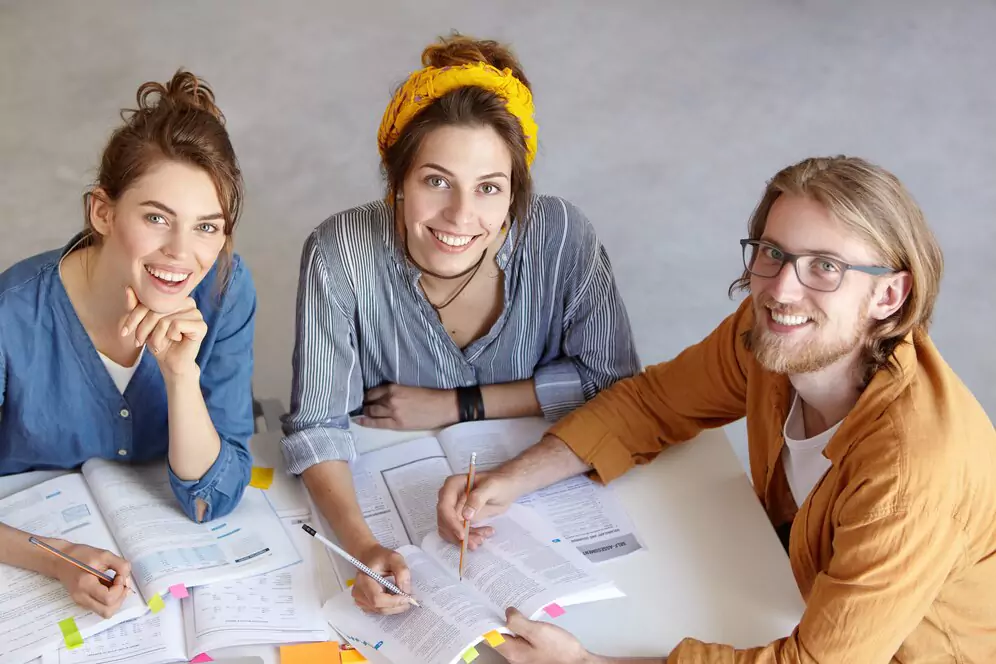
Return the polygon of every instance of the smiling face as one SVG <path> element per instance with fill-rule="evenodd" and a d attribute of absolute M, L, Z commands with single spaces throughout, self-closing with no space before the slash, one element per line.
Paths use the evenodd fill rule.
<path fill-rule="evenodd" d="M 889 280 L 851 270 L 846 271 L 838 289 L 833 292 L 821 292 L 801 284 L 791 264 L 786 263 L 775 277 L 750 276 L 750 285 L 755 313 L 755 324 L 751 333 L 753 350 L 760 363 L 770 371 L 786 374 L 798 374 L 818 371 L 857 353 L 872 323 L 889 315 L 902 303 L 895 303 L 895 294 L 889 291 Z M 809 198 L 782 194 L 771 207 L 761 240 L 778 249 L 796 254 L 821 254 L 850 264 L 877 265 L 881 261 L 869 246 L 830 214 L 823 205 Z M 817 262 L 824 269 L 831 265 Z"/>
<path fill-rule="evenodd" d="M 94 230 L 102 236 L 100 255 L 118 276 L 122 286 L 131 286 L 142 303 L 154 312 L 167 313 L 174 312 L 211 269 L 225 245 L 224 220 L 216 188 L 208 173 L 199 167 L 173 161 L 163 161 L 152 168 L 123 192 L 117 201 L 110 202 L 98 191 L 94 197 L 90 218 Z"/>
<path fill-rule="evenodd" d="M 438 128 L 427 134 L 403 183 L 403 219 L 409 252 L 419 265 L 444 276 L 456 275 L 473 266 L 501 233 L 502 226 L 508 217 L 511 200 L 511 154 L 499 135 L 490 127 L 447 126 Z"/>

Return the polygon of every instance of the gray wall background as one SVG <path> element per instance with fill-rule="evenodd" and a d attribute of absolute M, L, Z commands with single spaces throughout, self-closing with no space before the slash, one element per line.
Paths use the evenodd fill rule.
<path fill-rule="evenodd" d="M 996 300 L 992 292 L 996 271 L 996 4 L 986 0 L 884 0 L 873 2 L 790 0 L 616 1 L 383 2 L 259 1 L 86 2 L 0 2 L 0 270 L 22 257 L 63 244 L 82 223 L 80 197 L 121 108 L 133 104 L 135 90 L 145 79 L 166 80 L 180 65 L 206 78 L 215 90 L 246 175 L 248 198 L 236 245 L 253 270 L 259 294 L 255 387 L 258 396 L 289 399 L 294 297 L 300 249 L 305 235 L 328 215 L 381 195 L 374 135 L 391 91 L 415 67 L 423 45 L 453 29 L 512 43 L 535 87 L 541 153 L 534 170 L 539 190 L 568 197 L 590 216 L 612 258 L 644 363 L 661 362 L 702 337 L 734 307 L 725 290 L 739 271 L 739 239 L 767 178 L 787 163 L 815 154 L 859 154 L 893 170 L 914 192 L 943 245 L 947 266 L 932 336 L 992 417 L 996 415 Z M 743 458 L 742 429 L 734 427 L 730 435 Z"/>

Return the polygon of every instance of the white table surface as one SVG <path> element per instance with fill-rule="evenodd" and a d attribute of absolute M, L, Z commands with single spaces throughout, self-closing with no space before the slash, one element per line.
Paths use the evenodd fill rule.
<path fill-rule="evenodd" d="M 743 647 L 762 645 L 791 633 L 805 608 L 784 551 L 752 489 L 740 463 L 722 431 L 715 430 L 660 455 L 653 463 L 638 467 L 612 483 L 647 549 L 598 567 L 626 593 L 626 598 L 570 607 L 564 615 L 552 621 L 574 633 L 591 650 L 602 654 L 624 656 L 663 656 L 686 636 Z M 425 432 L 388 432 L 357 427 L 357 446 L 360 453 L 426 435 Z M 224 648 L 211 656 L 261 655 L 265 664 L 279 664 L 277 647 Z M 252 448 L 273 460 L 279 435 L 260 435 Z M 506 661 L 486 647 L 479 647 L 481 664 Z"/>
<path fill-rule="evenodd" d="M 646 550 L 598 566 L 626 594 L 624 598 L 571 607 L 554 622 L 575 634 L 591 651 L 620 656 L 664 656 L 685 636 L 743 647 L 762 645 L 789 634 L 798 622 L 804 607 L 786 556 L 724 434 L 717 429 L 662 454 L 652 463 L 636 468 L 611 484 L 631 517 Z M 278 471 L 269 497 L 277 509 L 299 503 L 305 495 L 298 479 L 286 474 L 279 450 L 279 432 L 257 434 L 252 442 L 255 465 L 270 465 Z M 424 436 L 427 432 L 389 432 L 355 427 L 359 453 Z M 265 664 L 280 664 L 277 646 L 242 646 L 209 652 L 216 659 L 241 655 L 259 655 Z M 40 472 L 2 479 L 0 497 L 61 473 Z M 479 664 L 505 661 L 482 644 Z"/>

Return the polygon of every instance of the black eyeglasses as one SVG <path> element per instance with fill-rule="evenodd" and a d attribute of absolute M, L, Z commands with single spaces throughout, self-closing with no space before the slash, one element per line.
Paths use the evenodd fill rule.
<path fill-rule="evenodd" d="M 818 254 L 794 254 L 787 252 L 772 244 L 759 240 L 742 239 L 740 243 L 743 250 L 743 258 L 745 269 L 751 274 L 765 278 L 774 278 L 780 273 L 786 262 L 792 263 L 800 283 L 809 288 L 823 292 L 834 292 L 840 287 L 845 271 L 852 270 L 877 276 L 894 272 L 892 268 L 881 266 L 848 264 L 838 259 Z"/>

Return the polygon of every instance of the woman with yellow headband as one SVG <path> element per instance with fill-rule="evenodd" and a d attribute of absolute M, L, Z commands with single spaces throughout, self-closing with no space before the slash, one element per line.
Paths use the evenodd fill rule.
<path fill-rule="evenodd" d="M 377 542 L 360 512 L 347 462 L 356 455 L 349 427 L 352 415 L 364 426 L 400 429 L 431 429 L 466 420 L 543 415 L 551 421 L 577 407 L 615 381 L 640 371 L 627 315 L 617 290 L 609 261 L 588 220 L 569 201 L 533 194 L 530 168 L 536 156 L 537 132 L 530 86 L 515 58 L 498 43 L 454 36 L 429 46 L 422 55 L 423 68 L 411 74 L 387 106 L 377 138 L 388 196 L 330 217 L 311 234 L 304 246 L 299 287 L 291 412 L 284 419 L 283 449 L 290 471 L 299 474 L 345 548 L 376 571 L 393 574 L 405 591 L 410 580 L 402 557 Z M 402 612 L 409 605 L 361 574 L 352 591 L 360 607 L 384 613 Z"/>

